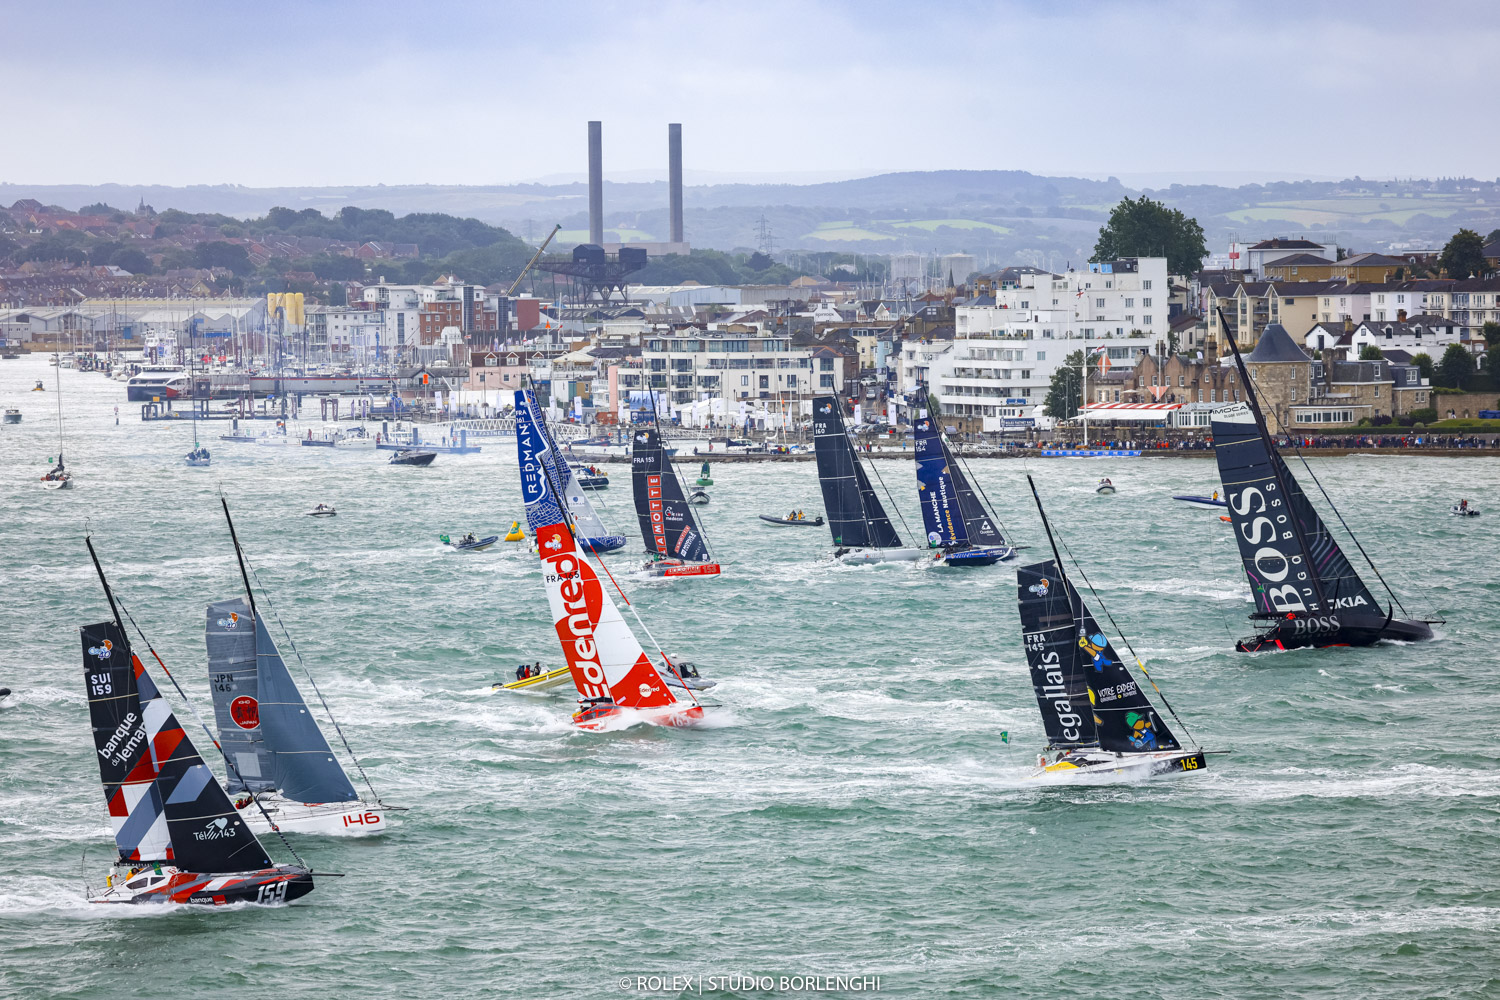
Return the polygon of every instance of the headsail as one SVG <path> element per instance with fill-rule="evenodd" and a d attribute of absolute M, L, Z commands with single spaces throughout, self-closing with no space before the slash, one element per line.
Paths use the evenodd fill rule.
<path fill-rule="evenodd" d="M 163 860 L 200 874 L 268 868 L 272 863 L 262 845 L 246 826 L 165 702 L 116 623 L 85 626 L 81 631 L 86 684 L 105 794 L 122 860 Z"/>
<path fill-rule="evenodd" d="M 969 540 L 966 523 L 959 507 L 956 483 L 950 472 L 947 453 L 933 419 L 927 415 L 917 418 L 914 432 L 916 469 L 919 486 L 919 499 L 929 546 L 950 548 L 968 546 Z"/>
<path fill-rule="evenodd" d="M 254 616 L 254 630 L 259 700 L 259 720 L 267 749 L 273 761 L 273 776 L 278 789 L 286 798 L 305 803 L 357 801 L 358 796 L 306 705 L 263 621 Z"/>
<path fill-rule="evenodd" d="M 983 546 L 1001 546 L 1008 545 L 993 517 L 973 487 L 968 481 L 961 464 L 956 459 L 946 440 L 940 438 L 944 459 L 955 487 L 959 506 L 971 544 Z"/>
<path fill-rule="evenodd" d="M 534 534 L 540 527 L 561 522 L 565 518 L 554 485 L 561 482 L 545 429 L 536 418 L 528 390 L 516 390 L 515 395 L 515 418 L 523 502 L 529 527 Z"/>
<path fill-rule="evenodd" d="M 1050 748 L 1065 748 L 1096 745 L 1098 741 L 1093 716 L 1087 709 L 1089 692 L 1080 662 L 1080 647 L 1077 641 L 1076 597 L 1058 569 L 1056 562 L 1052 560 L 1020 567 L 1018 571 L 1018 600 L 1023 639 L 1034 688 Z"/>
<path fill-rule="evenodd" d="M 659 432 L 654 428 L 639 428 L 634 431 L 632 453 L 633 496 L 641 532 L 647 550 L 660 558 L 673 558 L 691 562 L 707 562 L 711 557 L 701 531 L 697 526 L 677 475 L 661 443 Z"/>
<path fill-rule="evenodd" d="M 1238 402 L 1213 411 L 1212 426 L 1216 456 L 1235 535 L 1259 614 L 1282 617 L 1290 613 L 1324 613 L 1336 610 L 1381 614 L 1378 602 L 1355 571 L 1280 456 L 1262 433 L 1249 406 Z"/>
<path fill-rule="evenodd" d="M 208 605 L 206 639 L 210 685 L 214 704 L 215 723 L 223 753 L 234 766 L 228 773 L 228 791 L 258 793 L 275 789 L 273 758 L 266 748 L 260 722 L 260 700 L 253 619 L 248 602 L 242 597 Z"/>
<path fill-rule="evenodd" d="M 579 552 L 566 525 L 558 523 L 538 529 L 538 547 L 555 627 L 579 695 L 584 699 L 611 699 L 617 705 L 628 708 L 652 708 L 671 705 L 677 701 L 621 616 L 586 558 Z"/>
<path fill-rule="evenodd" d="M 899 548 L 903 543 L 887 516 L 869 481 L 846 433 L 838 400 L 833 396 L 820 396 L 813 399 L 813 419 L 816 458 L 825 511 L 835 544 L 852 548 Z"/>

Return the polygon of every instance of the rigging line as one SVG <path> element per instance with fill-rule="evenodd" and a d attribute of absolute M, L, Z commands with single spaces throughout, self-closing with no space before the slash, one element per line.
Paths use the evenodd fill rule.
<path fill-rule="evenodd" d="M 695 704 L 700 704 L 695 691 L 687 685 L 685 680 L 638 613 L 637 609 L 625 594 L 605 562 L 601 553 L 593 552 L 593 556 L 606 573 L 636 620 L 667 667 L 679 680 Z"/>
<path fill-rule="evenodd" d="M 245 785 L 248 793 L 248 785 L 239 769 L 206 724 L 194 705 L 121 600 L 119 607 L 146 645 L 148 650 L 167 676 L 206 736 L 219 752 L 225 763 L 227 769 L 240 784 Z M 282 844 L 301 866 L 310 867 L 296 852 L 255 794 L 249 793 L 257 808 L 266 820 L 271 832 L 275 833 Z"/>
<path fill-rule="evenodd" d="M 265 601 L 296 658 L 303 673 L 312 687 L 354 765 L 377 803 L 383 807 L 388 808 L 374 787 L 358 757 L 355 753 L 314 678 L 306 667 L 300 652 L 281 619 L 274 603 L 269 596 L 269 592 L 260 581 L 255 567 L 247 562 L 250 574 L 261 589 Z"/>
<path fill-rule="evenodd" d="M 1342 515 L 1298 445 L 1296 437 L 1286 430 L 1277 416 L 1280 432 L 1286 435 L 1293 450 L 1319 489 L 1325 500 L 1355 545 L 1396 605 L 1406 615 L 1410 614 L 1388 583 Z"/>
<path fill-rule="evenodd" d="M 1131 653 L 1138 667 L 1161 699 L 1163 704 L 1194 746 L 1201 746 L 1160 689 L 1144 664 L 1142 659 L 1132 646 L 1129 639 L 1114 620 L 1107 606 L 1090 581 L 1082 565 L 1073 555 L 1065 539 L 1058 535 L 1064 549 L 1096 601 L 1105 614 L 1115 632 Z M 1028 478 L 1050 541 L 1055 537 L 1044 512 L 1034 483 L 1028 474 Z M 1080 615 L 1083 610 L 1080 598 Z M 1058 554 L 1054 543 L 1054 555 Z M 1063 571 L 1059 559 L 1059 571 Z"/>

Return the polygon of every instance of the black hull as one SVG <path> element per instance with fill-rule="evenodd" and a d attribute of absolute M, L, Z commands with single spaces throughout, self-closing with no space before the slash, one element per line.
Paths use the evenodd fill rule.
<path fill-rule="evenodd" d="M 1429 626 L 1422 621 L 1378 618 L 1359 620 L 1336 614 L 1322 617 L 1279 621 L 1255 636 L 1236 642 L 1236 651 L 1249 652 L 1342 646 L 1370 646 L 1382 641 L 1411 642 L 1432 639 L 1433 633 Z"/>

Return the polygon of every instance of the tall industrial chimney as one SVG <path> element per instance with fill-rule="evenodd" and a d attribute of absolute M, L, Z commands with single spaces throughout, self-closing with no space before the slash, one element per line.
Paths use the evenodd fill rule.
<path fill-rule="evenodd" d="M 603 243 L 602 139 L 602 122 L 591 120 L 588 124 L 589 189 L 589 218 L 590 242 L 597 245 Z"/>
<path fill-rule="evenodd" d="M 672 123 L 668 125 L 669 135 L 669 199 L 670 241 L 674 243 L 683 243 L 683 208 L 681 123 Z"/>

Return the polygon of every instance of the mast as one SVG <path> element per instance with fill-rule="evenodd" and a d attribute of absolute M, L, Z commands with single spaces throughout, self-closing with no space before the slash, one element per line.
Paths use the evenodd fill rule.
<path fill-rule="evenodd" d="M 245 586 L 246 596 L 253 615 L 259 620 L 254 597 L 242 552 L 227 504 L 227 499 L 221 496 L 221 504 L 223 508 L 231 535 L 241 575 Z"/>
<path fill-rule="evenodd" d="M 126 634 L 122 619 L 111 588 L 107 581 L 99 559 L 91 541 L 91 536 L 85 536 L 86 545 L 99 577 L 106 596 L 115 622 L 121 633 Z"/>
<path fill-rule="evenodd" d="M 1245 391 L 1246 401 L 1255 421 L 1269 455 L 1279 457 L 1258 402 L 1252 383 L 1233 334 L 1228 325 L 1223 310 L 1219 307 L 1218 312 L 1220 325 L 1231 348 Z M 1310 551 L 1300 520 L 1288 505 L 1288 515 L 1299 547 L 1306 562 L 1306 571 L 1316 594 L 1320 611 L 1328 611 L 1329 607 L 1315 567 L 1311 565 Z M 1289 502 L 1292 494 L 1279 463 L 1273 460 L 1269 464 L 1284 498 Z"/>

